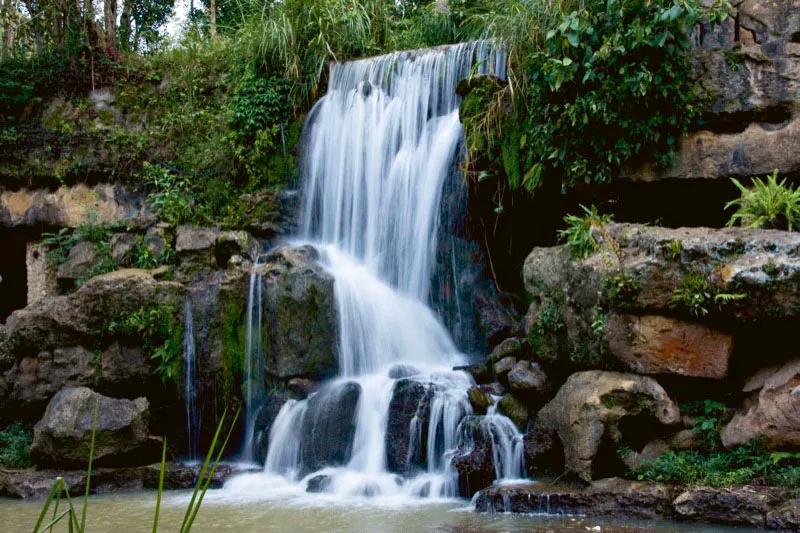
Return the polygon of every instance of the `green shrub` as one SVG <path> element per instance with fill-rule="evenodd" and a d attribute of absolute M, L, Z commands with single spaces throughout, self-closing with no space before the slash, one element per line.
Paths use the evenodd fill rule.
<path fill-rule="evenodd" d="M 563 218 L 567 228 L 558 232 L 573 259 L 585 259 L 599 250 L 601 246 L 596 237 L 594 232 L 604 233 L 604 224 L 614 219 L 612 215 L 600 215 L 595 206 L 588 207 L 580 205 L 585 216 L 567 215 Z"/>
<path fill-rule="evenodd" d="M 724 293 L 712 287 L 702 273 L 690 272 L 684 276 L 680 287 L 673 291 L 670 302 L 673 307 L 683 307 L 695 316 L 708 316 L 712 301 L 720 309 L 733 302 L 745 299 L 748 295 L 744 293 Z"/>
<path fill-rule="evenodd" d="M 24 427 L 21 422 L 15 422 L 0 431 L 0 466 L 8 468 L 26 468 L 31 466 L 30 453 L 30 447 L 32 440 L 32 432 Z"/>
<path fill-rule="evenodd" d="M 178 385 L 181 375 L 181 363 L 183 336 L 183 328 L 176 322 L 177 310 L 173 305 L 165 304 L 156 304 L 142 307 L 135 311 L 122 314 L 109 322 L 104 329 L 111 334 L 137 338 L 142 340 L 144 349 L 149 356 L 154 366 L 153 370 L 161 379 L 162 383 L 171 382 Z"/>
<path fill-rule="evenodd" d="M 776 168 L 771 176 L 767 176 L 766 184 L 759 178 L 754 179 L 750 188 L 745 187 L 735 179 L 730 179 L 741 193 L 741 197 L 726 203 L 725 210 L 736 206 L 736 211 L 727 223 L 728 227 L 738 224 L 744 227 L 782 229 L 793 231 L 800 225 L 800 190 L 790 184 L 786 185 L 786 177 L 778 183 L 778 171 Z"/>
<path fill-rule="evenodd" d="M 641 287 L 639 283 L 633 276 L 626 272 L 621 272 L 615 275 L 608 276 L 603 279 L 603 285 L 601 291 L 601 297 L 604 305 L 610 308 L 617 309 L 623 309 L 627 308 L 640 292 Z"/>

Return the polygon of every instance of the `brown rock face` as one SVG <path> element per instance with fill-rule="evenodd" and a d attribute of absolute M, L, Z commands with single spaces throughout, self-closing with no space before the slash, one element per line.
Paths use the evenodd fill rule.
<path fill-rule="evenodd" d="M 606 333 L 612 354 L 635 372 L 646 374 L 660 374 L 667 373 L 693 377 L 700 377 L 720 379 L 726 377 L 733 346 L 733 337 L 702 325 L 656 315 L 636 316 L 625 315 L 619 316 L 610 316 L 606 329 Z"/>
<path fill-rule="evenodd" d="M 721 436 L 723 444 L 729 448 L 743 444 L 758 436 L 763 437 L 763 444 L 770 448 L 800 446 L 800 359 L 796 359 L 775 370 L 773 374 L 765 380 L 754 405 L 745 411 L 738 413 L 722 431 Z"/>

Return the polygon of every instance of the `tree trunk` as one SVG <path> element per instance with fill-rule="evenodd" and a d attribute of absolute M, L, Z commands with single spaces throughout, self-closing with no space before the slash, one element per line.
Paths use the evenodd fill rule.
<path fill-rule="evenodd" d="M 137 44 L 131 42 L 132 32 L 132 0 L 124 0 L 119 26 L 119 37 L 121 48 L 126 51 L 134 50 Z"/>
<path fill-rule="evenodd" d="M 0 12 L 0 16 L 2 16 L 3 26 L 3 30 L 2 49 L 0 49 L 0 57 L 4 58 L 10 55 L 12 48 L 13 48 L 17 22 L 17 7 L 14 0 L 4 0 Z"/>
<path fill-rule="evenodd" d="M 209 9 L 210 31 L 210 35 L 213 39 L 217 34 L 216 21 L 216 0 L 210 0 Z"/>
<path fill-rule="evenodd" d="M 106 36 L 106 43 L 109 50 L 113 52 L 117 51 L 117 0 L 104 0 L 104 13 Z"/>

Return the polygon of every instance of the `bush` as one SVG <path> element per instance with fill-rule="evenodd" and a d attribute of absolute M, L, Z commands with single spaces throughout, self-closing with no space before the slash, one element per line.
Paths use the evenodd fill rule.
<path fill-rule="evenodd" d="M 600 250 L 601 246 L 594 232 L 604 233 L 604 224 L 613 220 L 613 215 L 600 215 L 596 207 L 588 208 L 580 204 L 580 209 L 584 212 L 584 216 L 568 215 L 563 218 L 567 228 L 558 232 L 573 259 L 585 259 L 596 252 Z"/>
<path fill-rule="evenodd" d="M 24 427 L 20 422 L 16 422 L 0 431 L 0 466 L 8 468 L 26 468 L 31 466 L 30 453 L 30 447 L 32 440 L 32 432 Z"/>
<path fill-rule="evenodd" d="M 735 179 L 730 179 L 741 193 L 740 198 L 728 202 L 725 206 L 726 210 L 732 207 L 737 209 L 728 222 L 728 226 L 739 224 L 744 227 L 782 229 L 792 231 L 800 225 L 800 190 L 791 185 L 786 185 L 786 178 L 778 182 L 778 169 L 775 169 L 772 175 L 768 176 L 766 183 L 759 178 L 754 179 L 750 188 L 745 187 Z"/>

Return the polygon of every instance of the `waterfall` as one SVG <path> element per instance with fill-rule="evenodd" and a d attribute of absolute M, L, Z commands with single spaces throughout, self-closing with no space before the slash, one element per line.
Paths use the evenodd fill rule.
<path fill-rule="evenodd" d="M 193 316 L 190 297 L 186 296 L 184 310 L 183 366 L 184 400 L 185 402 L 188 456 L 190 461 L 196 461 L 199 457 L 199 419 L 197 411 L 197 385 L 196 381 L 197 371 L 196 352 L 194 334 Z"/>
<path fill-rule="evenodd" d="M 263 398 L 264 368 L 264 351 L 262 332 L 263 308 L 263 278 L 258 269 L 258 260 L 255 261 L 250 274 L 247 307 L 247 321 L 245 359 L 245 366 L 243 376 L 245 387 L 244 404 L 245 402 L 244 421 L 245 433 L 242 452 L 242 459 L 246 462 L 255 462 L 254 445 L 254 429 L 257 410 Z"/>
<path fill-rule="evenodd" d="M 463 133 L 458 114 L 457 82 L 475 72 L 504 76 L 506 56 L 485 41 L 407 52 L 330 65 L 328 92 L 313 108 L 305 122 L 301 169 L 304 191 L 299 240 L 320 250 L 321 264 L 332 276 L 339 320 L 339 376 L 305 401 L 288 400 L 273 423 L 264 471 L 272 487 L 278 477 L 296 486 L 347 498 L 368 496 L 449 497 L 458 496 L 457 474 L 449 461 L 459 443 L 460 421 L 473 413 L 466 392 L 473 383 L 469 375 L 451 369 L 466 362 L 439 316 L 430 308 L 433 275 L 436 264 L 444 185 L 460 157 Z M 387 468 L 387 426 L 394 393 L 403 378 L 424 388 L 430 417 L 425 429 L 416 417 L 408 423 L 409 455 L 418 453 L 424 436 L 426 443 L 424 467 L 403 478 Z M 259 352 L 260 294 L 251 277 L 251 302 L 259 301 L 258 307 L 248 306 L 248 371 L 254 370 L 250 358 L 264 356 Z M 256 405 L 248 385 L 248 405 Z M 508 459 L 499 454 L 498 465 Z"/>
<path fill-rule="evenodd" d="M 493 465 L 495 469 L 496 479 L 502 481 L 513 481 L 525 478 L 523 435 L 514 423 L 508 418 L 496 412 L 498 398 L 495 398 L 495 404 L 489 407 L 487 414 L 480 423 L 491 440 Z"/>

